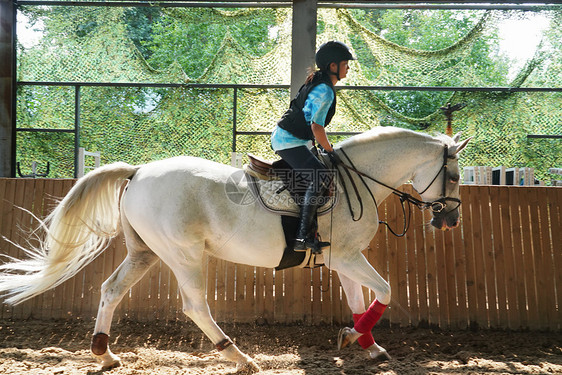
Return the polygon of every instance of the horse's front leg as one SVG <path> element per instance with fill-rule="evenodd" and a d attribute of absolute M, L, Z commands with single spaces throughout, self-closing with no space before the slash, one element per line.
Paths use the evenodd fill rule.
<path fill-rule="evenodd" d="M 346 327 L 341 330 L 338 337 L 338 348 L 342 348 L 352 343 L 357 340 L 363 349 L 367 350 L 371 358 L 390 358 L 386 350 L 377 344 L 372 335 L 371 330 L 381 317 L 390 301 L 390 286 L 371 266 L 362 254 L 358 253 L 357 257 L 348 258 L 344 261 L 337 263 L 336 268 L 350 308 L 353 314 L 353 319 L 355 324 L 353 328 Z M 366 311 L 361 283 L 375 292 L 377 297 Z M 345 275 L 354 275 L 353 279 Z"/>

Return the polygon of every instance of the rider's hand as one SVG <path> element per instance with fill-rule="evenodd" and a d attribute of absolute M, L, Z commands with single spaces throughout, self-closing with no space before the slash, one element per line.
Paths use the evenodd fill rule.
<path fill-rule="evenodd" d="M 333 165 L 336 166 L 343 163 L 340 157 L 334 152 L 336 151 L 332 151 L 327 153 L 330 160 Z"/>

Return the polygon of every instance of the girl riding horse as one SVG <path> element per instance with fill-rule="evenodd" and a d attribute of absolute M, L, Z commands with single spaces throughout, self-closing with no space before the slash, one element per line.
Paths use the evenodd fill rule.
<path fill-rule="evenodd" d="M 273 150 L 296 171 L 296 180 L 305 185 L 303 197 L 300 203 L 300 222 L 294 246 L 295 250 L 303 251 L 310 248 L 315 252 L 321 252 L 321 248 L 331 245 L 327 242 L 320 242 L 316 234 L 315 223 L 316 213 L 319 206 L 319 199 L 327 188 L 326 177 L 328 173 L 325 167 L 309 148 L 311 141 L 316 141 L 328 154 L 334 165 L 338 163 L 339 159 L 327 137 L 325 128 L 330 122 L 335 112 L 336 106 L 336 95 L 334 85 L 340 80 L 346 77 L 349 70 L 349 60 L 355 60 L 349 49 L 345 44 L 335 41 L 331 41 L 322 45 L 318 50 L 315 57 L 318 70 L 311 72 L 295 97 L 291 102 L 290 107 L 281 118 L 272 133 L 271 142 Z"/>

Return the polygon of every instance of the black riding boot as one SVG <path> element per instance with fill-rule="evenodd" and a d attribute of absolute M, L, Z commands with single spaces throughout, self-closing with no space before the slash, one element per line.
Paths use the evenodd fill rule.
<path fill-rule="evenodd" d="M 316 235 L 316 227 L 315 223 L 318 204 L 318 197 L 320 196 L 313 184 L 306 190 L 300 212 L 300 222 L 296 240 L 295 241 L 294 250 L 306 251 L 309 247 L 313 252 L 318 253 L 322 252 L 322 247 L 330 246 L 329 242 L 320 242 Z"/>

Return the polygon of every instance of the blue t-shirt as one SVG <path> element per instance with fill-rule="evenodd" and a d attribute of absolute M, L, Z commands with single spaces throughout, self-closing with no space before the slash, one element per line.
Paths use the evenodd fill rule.
<path fill-rule="evenodd" d="M 325 126 L 326 117 L 334 99 L 333 89 L 324 83 L 319 84 L 310 91 L 303 108 L 303 112 L 305 119 L 310 127 L 312 122 Z M 272 133 L 271 140 L 272 148 L 276 151 L 307 145 L 309 141 L 298 138 L 293 135 L 289 132 L 277 126 L 276 126 Z"/>

